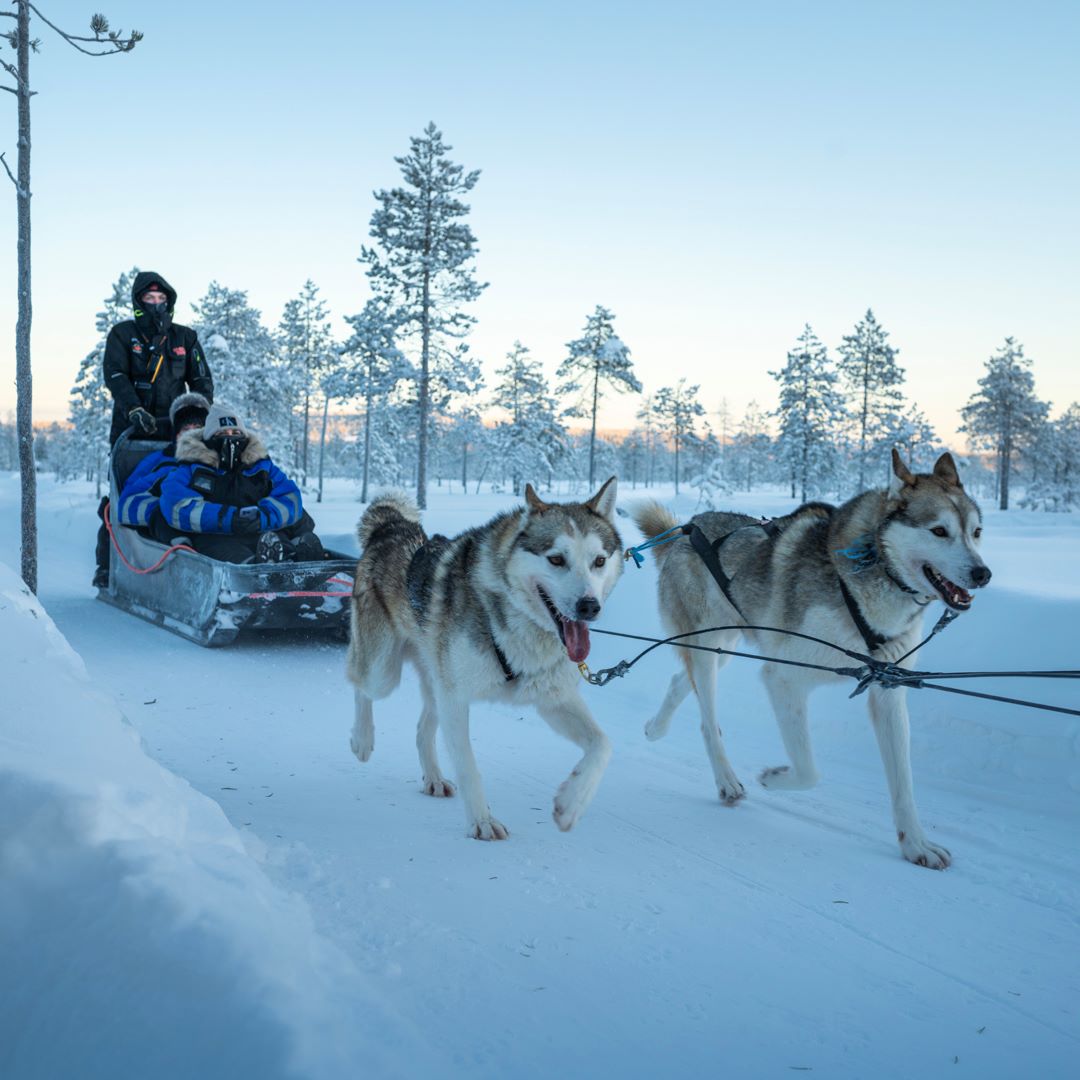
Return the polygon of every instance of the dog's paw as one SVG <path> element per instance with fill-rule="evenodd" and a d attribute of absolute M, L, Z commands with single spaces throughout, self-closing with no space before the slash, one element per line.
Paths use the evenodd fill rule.
<path fill-rule="evenodd" d="M 361 763 L 367 762 L 372 755 L 374 748 L 374 738 L 373 733 L 361 737 L 354 731 L 350 737 L 350 748 L 353 753 Z"/>
<path fill-rule="evenodd" d="M 818 775 L 807 776 L 801 775 L 792 770 L 789 765 L 767 768 L 758 773 L 758 781 L 763 787 L 779 790 L 806 790 L 815 786 L 818 780 Z"/>
<path fill-rule="evenodd" d="M 474 822 L 467 833 L 470 838 L 487 841 L 498 840 L 506 840 L 509 836 L 509 830 L 500 822 L 493 818 L 487 818 L 480 821 Z"/>
<path fill-rule="evenodd" d="M 936 870 L 942 870 L 951 865 L 952 858 L 948 849 L 931 843 L 923 836 L 913 837 L 900 831 L 898 838 L 904 858 L 917 865 Z"/>
<path fill-rule="evenodd" d="M 649 741 L 656 741 L 662 738 L 667 734 L 670 727 L 671 716 L 661 714 L 654 717 L 647 722 L 644 729 L 644 733 Z"/>
<path fill-rule="evenodd" d="M 456 788 L 451 782 L 440 776 L 430 779 L 425 776 L 422 791 L 426 795 L 438 798 L 447 798 L 451 797 L 455 794 Z"/>
<path fill-rule="evenodd" d="M 734 779 L 718 785 L 718 796 L 721 802 L 727 806 L 734 806 L 746 796 L 745 786 L 737 780 Z"/>

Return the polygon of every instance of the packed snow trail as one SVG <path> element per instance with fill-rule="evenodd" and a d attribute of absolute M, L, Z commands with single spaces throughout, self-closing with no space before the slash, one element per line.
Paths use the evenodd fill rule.
<path fill-rule="evenodd" d="M 752 783 L 759 768 L 784 761 L 778 734 L 753 662 L 733 660 L 720 677 L 720 713 L 730 756 L 748 789 L 746 803 L 729 810 L 716 801 L 692 699 L 678 711 L 667 739 L 649 745 L 641 730 L 665 689 L 675 657 L 658 650 L 625 679 L 583 693 L 616 746 L 612 763 L 584 821 L 565 836 L 551 822 L 551 798 L 578 754 L 536 717 L 505 707 L 476 707 L 472 736 L 491 806 L 512 831 L 506 844 L 468 842 L 459 801 L 422 797 L 413 737 L 420 698 L 410 679 L 376 710 L 376 753 L 363 767 L 347 751 L 352 704 L 340 644 L 294 637 L 254 637 L 208 652 L 94 600 L 89 585 L 95 504 L 83 488 L 44 486 L 41 599 L 99 684 L 115 695 L 154 757 L 220 804 L 231 822 L 266 845 L 265 872 L 309 903 L 317 929 L 345 952 L 390 1010 L 417 1029 L 447 1077 L 645 1076 L 735 1071 L 754 1076 L 786 1076 L 803 1069 L 830 1076 L 1071 1076 L 1080 1049 L 1077 812 L 1080 807 L 1080 723 L 1067 717 L 910 691 L 917 800 L 930 837 L 951 848 L 956 864 L 939 874 L 903 862 L 894 843 L 884 776 L 862 702 L 833 687 L 816 692 L 810 708 L 822 782 L 810 793 L 770 793 Z M 1074 630 L 1080 613 L 1073 521 L 989 514 L 985 549 L 995 582 L 918 660 L 923 668 L 1076 667 Z M 657 631 L 652 566 L 626 572 L 599 624 L 648 633 Z M 433 493 L 428 529 L 450 533 L 487 519 L 508 498 Z M 346 544 L 361 507 L 343 486 L 317 514 L 323 534 Z M 1008 682 L 1000 692 L 1076 705 L 1076 686 Z M 0 500 L 9 524 L 0 538 L 0 560 L 15 555 L 14 478 L 2 478 Z M 597 637 L 589 663 L 596 669 L 631 654 L 628 643 Z M 743 495 L 734 508 L 779 512 L 787 501 Z"/>

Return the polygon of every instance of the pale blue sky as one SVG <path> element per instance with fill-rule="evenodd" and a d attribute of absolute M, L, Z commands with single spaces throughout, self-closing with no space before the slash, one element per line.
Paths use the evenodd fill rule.
<path fill-rule="evenodd" d="M 832 350 L 870 305 L 889 331 L 909 375 L 908 392 L 955 445 L 956 411 L 972 392 L 983 362 L 1008 333 L 1020 339 L 1036 362 L 1037 389 L 1059 409 L 1080 396 L 1080 212 L 1079 3 L 394 3 L 205 3 L 143 5 L 107 0 L 112 24 L 147 35 L 131 55 L 90 60 L 39 26 L 44 51 L 34 58 L 35 415 L 60 419 L 79 360 L 94 344 L 93 318 L 113 279 L 134 263 L 163 272 L 181 293 L 181 319 L 212 279 L 246 290 L 271 324 L 308 276 L 316 281 L 336 316 L 359 310 L 367 294 L 358 256 L 374 204 L 370 191 L 398 182 L 394 161 L 429 119 L 441 126 L 457 160 L 483 172 L 472 199 L 480 278 L 489 282 L 471 343 L 490 373 L 518 337 L 552 370 L 596 303 L 611 307 L 648 390 L 685 376 L 702 384 L 707 409 L 725 396 L 737 415 L 752 397 L 772 408 L 774 370 L 808 320 Z M 0 221 L 0 413 L 13 407 L 14 200 L 10 189 Z M 69 28 L 84 26 L 91 9 L 80 0 L 43 1 L 43 11 Z M 0 104 L 0 144 L 14 160 L 14 98 Z M 638 400 L 612 398 L 600 420 L 628 427 Z"/>

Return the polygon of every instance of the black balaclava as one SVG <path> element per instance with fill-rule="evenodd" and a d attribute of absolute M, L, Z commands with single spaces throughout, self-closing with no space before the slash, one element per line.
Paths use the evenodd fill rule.
<path fill-rule="evenodd" d="M 223 470 L 230 472 L 235 470 L 240 463 L 242 454 L 249 441 L 248 437 L 243 435 L 237 436 L 232 435 L 222 436 L 215 435 L 213 441 L 218 453 L 219 465 Z"/>
<path fill-rule="evenodd" d="M 154 304 L 143 303 L 142 308 L 151 319 L 156 334 L 165 334 L 171 325 L 172 317 L 167 301 Z"/>

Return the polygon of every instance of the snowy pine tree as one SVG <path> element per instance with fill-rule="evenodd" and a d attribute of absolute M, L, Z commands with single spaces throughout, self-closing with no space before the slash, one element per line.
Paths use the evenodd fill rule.
<path fill-rule="evenodd" d="M 755 401 L 751 399 L 736 432 L 731 449 L 732 471 L 745 491 L 751 491 L 755 483 L 761 482 L 768 470 L 772 449 L 772 441 L 768 431 L 766 415 Z"/>
<path fill-rule="evenodd" d="M 894 416 L 903 409 L 903 396 L 899 388 L 905 378 L 904 370 L 895 362 L 898 351 L 887 343 L 888 335 L 869 308 L 863 320 L 856 325 L 852 334 L 845 336 L 839 350 L 840 356 L 838 367 L 850 397 L 856 449 L 856 490 L 865 490 L 877 463 L 882 460 L 881 452 Z"/>
<path fill-rule="evenodd" d="M 342 356 L 348 365 L 343 373 L 341 385 L 344 397 L 359 397 L 363 403 L 364 424 L 361 451 L 361 502 L 367 502 L 371 472 L 373 423 L 375 413 L 384 405 L 400 379 L 406 374 L 405 360 L 395 344 L 393 318 L 385 301 L 372 298 L 359 314 L 345 317 L 353 332 L 342 349 Z"/>
<path fill-rule="evenodd" d="M 836 439 L 847 417 L 842 396 L 837 388 L 838 377 L 830 367 L 826 348 L 807 323 L 793 350 L 788 352 L 785 368 L 770 373 L 780 386 L 779 404 L 773 415 L 779 419 L 778 455 L 791 484 L 791 495 L 805 502 L 809 498 L 833 489 L 836 485 L 838 459 Z"/>
<path fill-rule="evenodd" d="M 420 508 L 426 507 L 427 464 L 431 425 L 433 382 L 440 383 L 444 398 L 454 393 L 475 393 L 480 373 L 467 356 L 467 347 L 461 342 L 476 320 L 461 310 L 463 304 L 476 300 L 486 285 L 476 282 L 469 264 L 476 254 L 475 237 L 464 219 L 470 207 L 459 198 L 473 189 L 480 175 L 451 162 L 441 133 L 431 122 L 420 137 L 412 137 L 408 155 L 397 158 L 406 186 L 374 193 L 379 206 L 372 217 L 370 234 L 382 250 L 363 248 L 360 261 L 366 264 L 373 292 L 394 311 L 399 343 L 413 361 L 414 398 L 417 411 L 417 500 Z"/>
<path fill-rule="evenodd" d="M 598 405 L 605 385 L 619 392 L 632 391 L 641 392 L 642 386 L 633 373 L 629 350 L 614 332 L 612 312 L 598 304 L 593 314 L 588 316 L 582 337 L 568 343 L 568 355 L 560 365 L 556 377 L 563 381 L 559 393 L 568 395 L 584 393 L 587 400 L 571 407 L 565 415 L 572 416 L 589 416 L 591 420 L 588 478 L 589 487 L 594 486 L 596 471 L 596 434 Z"/>
<path fill-rule="evenodd" d="M 1009 336 L 997 353 L 986 361 L 986 375 L 978 381 L 979 389 L 962 409 L 963 426 L 959 430 L 966 433 L 974 446 L 994 453 L 997 467 L 999 503 L 1000 509 L 1008 509 L 1010 480 L 1014 457 L 1035 439 L 1048 412 L 1048 404 L 1035 397 L 1031 361 L 1024 356 L 1022 345 Z"/>
<path fill-rule="evenodd" d="M 299 462 L 302 484 L 306 485 L 308 479 L 312 396 L 319 393 L 321 373 L 331 364 L 336 353 L 329 325 L 325 302 L 319 298 L 319 288 L 308 278 L 298 297 L 287 302 L 278 329 L 278 349 L 281 362 L 288 368 L 292 376 L 292 383 L 302 394 L 302 427 L 299 433 L 299 449 L 296 455 Z"/>
<path fill-rule="evenodd" d="M 100 498 L 110 453 L 109 438 L 113 400 L 104 384 L 103 361 L 107 336 L 113 325 L 131 316 L 131 289 L 139 268 L 134 267 L 117 279 L 95 320 L 95 328 L 99 336 L 96 346 L 81 362 L 70 396 L 69 417 L 72 427 L 70 453 L 84 464 L 86 478 L 95 480 L 97 493 Z"/>
<path fill-rule="evenodd" d="M 1056 421 L 1044 423 L 1032 452 L 1036 459 L 1033 478 L 1021 503 L 1024 507 L 1057 512 L 1067 512 L 1080 507 L 1080 403 L 1074 403 Z"/>
<path fill-rule="evenodd" d="M 273 336 L 262 324 L 260 312 L 249 305 L 246 291 L 229 289 L 213 281 L 203 298 L 193 306 L 196 318 L 194 326 L 198 333 L 214 378 L 216 398 L 235 407 L 246 424 L 262 438 L 279 464 L 288 471 L 296 468 L 296 448 L 292 438 L 292 403 L 302 398 L 301 374 L 280 359 Z"/>
<path fill-rule="evenodd" d="M 698 399 L 700 386 L 696 384 L 688 387 L 685 379 L 680 379 L 675 386 L 663 387 L 656 392 L 653 407 L 659 431 L 670 438 L 674 453 L 674 472 L 675 494 L 680 494 L 680 457 L 687 438 L 692 431 L 697 417 L 703 416 L 705 411 Z"/>
<path fill-rule="evenodd" d="M 905 412 L 895 416 L 883 442 L 890 449 L 897 448 L 912 472 L 930 472 L 936 460 L 944 450 L 933 427 L 915 403 L 911 403 Z M 892 455 L 883 453 L 882 457 L 888 460 Z"/>
<path fill-rule="evenodd" d="M 491 405 L 506 412 L 508 419 L 494 428 L 492 445 L 510 476 L 513 495 L 522 494 L 523 481 L 528 480 L 537 485 L 549 477 L 565 445 L 565 432 L 557 417 L 557 404 L 549 393 L 540 362 L 532 359 L 529 349 L 516 340 L 504 367 L 496 372 L 499 380 L 494 390 Z"/>

